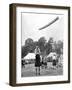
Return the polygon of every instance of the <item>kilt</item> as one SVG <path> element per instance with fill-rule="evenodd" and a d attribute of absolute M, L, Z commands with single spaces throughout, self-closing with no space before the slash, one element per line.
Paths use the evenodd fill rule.
<path fill-rule="evenodd" d="M 40 67 L 41 65 L 40 59 L 40 55 L 38 54 L 36 54 L 35 63 L 35 67 Z"/>
<path fill-rule="evenodd" d="M 56 66 L 56 60 L 53 60 L 53 66 Z"/>

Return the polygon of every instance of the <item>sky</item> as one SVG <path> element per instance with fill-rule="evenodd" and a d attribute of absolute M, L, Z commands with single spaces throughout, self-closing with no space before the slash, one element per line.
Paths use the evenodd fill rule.
<path fill-rule="evenodd" d="M 48 41 L 50 37 L 53 37 L 54 39 L 54 41 L 63 40 L 64 25 L 64 15 L 51 14 L 51 13 L 46 14 L 32 13 L 22 13 L 21 16 L 22 19 L 21 20 L 22 24 L 21 25 L 22 29 L 21 27 L 22 35 L 22 45 L 26 44 L 25 43 L 25 40 L 29 38 L 31 38 L 35 41 L 39 41 L 37 40 L 41 37 L 46 37 L 44 38 Z M 40 30 L 38 29 L 46 25 L 56 18 L 57 17 L 59 17 L 59 19 L 51 25 L 48 27 L 42 30 Z"/>

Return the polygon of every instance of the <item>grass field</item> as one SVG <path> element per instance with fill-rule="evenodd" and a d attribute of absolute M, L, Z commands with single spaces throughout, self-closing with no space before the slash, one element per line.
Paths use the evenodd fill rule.
<path fill-rule="evenodd" d="M 47 68 L 45 69 L 46 68 L 42 68 L 44 69 L 40 68 L 40 76 L 51 76 L 62 75 L 63 73 L 63 67 L 58 67 L 54 69 L 52 66 L 52 63 L 50 62 L 47 63 Z M 29 77 L 36 76 L 35 68 L 34 64 L 26 64 L 24 69 L 24 66 L 21 70 L 21 76 L 24 77 Z"/>

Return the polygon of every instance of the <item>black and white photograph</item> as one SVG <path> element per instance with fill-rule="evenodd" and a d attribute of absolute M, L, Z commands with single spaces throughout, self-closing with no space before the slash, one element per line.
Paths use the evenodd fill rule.
<path fill-rule="evenodd" d="M 28 77 L 32 76 L 30 77 L 37 76 L 43 76 L 47 75 L 48 76 L 52 76 L 63 75 L 63 47 L 64 39 L 63 41 L 64 25 L 64 16 L 63 14 L 49 13 L 45 13 L 29 12 L 31 13 L 27 12 L 22 12 L 21 15 L 22 28 L 21 35 L 22 33 L 21 38 L 22 38 L 21 45 L 21 77 Z"/>
<path fill-rule="evenodd" d="M 11 19 L 11 28 L 10 26 L 11 32 L 11 38 L 13 38 L 13 40 L 11 42 L 11 51 L 12 49 L 11 55 L 11 59 L 10 63 L 11 67 L 10 66 L 11 70 L 10 76 L 13 77 L 9 79 L 13 80 L 13 83 L 15 85 L 37 85 L 41 84 L 60 83 L 66 83 L 70 82 L 70 9 L 69 7 L 55 6 L 41 5 L 23 4 L 12 4 L 11 8 L 11 14 L 9 15 L 13 15 L 13 18 L 9 18 Z M 13 42 L 13 46 L 12 44 Z"/>

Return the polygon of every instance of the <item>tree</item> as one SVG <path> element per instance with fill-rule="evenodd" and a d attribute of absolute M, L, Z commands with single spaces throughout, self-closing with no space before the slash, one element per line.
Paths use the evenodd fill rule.
<path fill-rule="evenodd" d="M 52 44 L 54 41 L 53 42 L 53 37 L 50 37 L 48 43 Z"/>
<path fill-rule="evenodd" d="M 25 44 L 26 45 L 22 46 L 22 58 L 26 56 L 29 52 L 33 52 L 34 48 L 33 50 L 34 46 L 34 43 L 32 39 L 31 38 L 27 38 L 29 39 L 26 39 Z"/>
<path fill-rule="evenodd" d="M 21 58 L 22 57 L 23 58 L 24 57 L 28 54 L 29 50 L 29 47 L 27 46 L 22 46 L 21 52 L 22 52 Z"/>
<path fill-rule="evenodd" d="M 38 45 L 42 53 L 44 51 L 45 47 L 46 40 L 45 37 L 41 37 L 38 41 Z"/>
<path fill-rule="evenodd" d="M 33 44 L 33 39 L 29 38 L 27 40 L 26 38 L 25 45 L 25 46 L 29 46 L 29 45 Z"/>
<path fill-rule="evenodd" d="M 60 39 L 57 43 L 57 47 L 59 48 L 63 48 L 63 43 Z"/>
<path fill-rule="evenodd" d="M 59 55 L 63 53 L 63 41 L 59 40 L 57 43 L 56 51 Z"/>
<path fill-rule="evenodd" d="M 45 47 L 47 56 L 50 52 L 52 52 L 52 48 L 53 42 L 54 42 L 52 37 L 50 37 L 48 42 Z"/>

